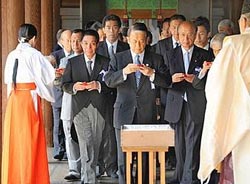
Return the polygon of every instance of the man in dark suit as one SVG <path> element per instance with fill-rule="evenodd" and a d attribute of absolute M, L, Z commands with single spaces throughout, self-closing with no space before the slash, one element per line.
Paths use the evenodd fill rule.
<path fill-rule="evenodd" d="M 106 106 L 107 106 L 105 118 L 106 123 L 105 128 L 103 134 L 103 139 L 100 148 L 99 161 L 98 159 L 99 173 L 97 174 L 102 175 L 106 171 L 107 175 L 113 178 L 117 178 L 118 177 L 116 173 L 118 168 L 117 167 L 117 158 L 115 132 L 113 125 L 113 107 L 116 97 L 116 89 L 113 90 L 106 94 Z M 121 52 L 129 49 L 129 44 L 125 43 L 118 40 L 118 35 L 120 31 L 121 26 L 121 22 L 120 18 L 116 15 L 111 14 L 104 17 L 103 20 L 103 26 L 106 37 L 105 41 L 100 42 L 96 52 L 99 54 L 105 56 L 111 59 L 115 53 Z"/>
<path fill-rule="evenodd" d="M 192 84 L 194 77 L 198 74 L 202 67 L 204 61 L 206 61 L 210 59 L 207 51 L 198 47 L 194 46 L 194 42 L 196 35 L 197 27 L 191 22 L 185 21 L 180 24 L 178 29 L 179 39 L 181 46 L 173 50 L 169 59 L 170 73 L 172 76 L 172 84 L 168 90 L 165 114 L 165 120 L 171 123 L 175 128 L 175 149 L 177 162 L 174 177 L 172 183 L 191 184 L 200 184 L 197 175 L 199 164 L 199 159 L 200 143 L 203 125 L 206 102 L 204 90 L 195 89 Z"/>
<path fill-rule="evenodd" d="M 209 21 L 206 17 L 200 16 L 194 20 L 194 24 L 196 25 L 197 29 L 197 33 L 196 38 L 194 43 L 195 45 L 208 51 L 212 58 L 214 59 L 214 56 L 212 48 L 211 49 L 209 39 L 211 38 L 210 25 Z"/>
<path fill-rule="evenodd" d="M 56 44 L 53 48 L 53 52 L 55 52 L 55 51 L 63 49 L 63 45 L 61 43 L 62 40 L 60 39 L 62 38 L 61 35 L 63 31 L 64 33 L 65 29 L 59 29 L 56 34 L 57 43 Z"/>
<path fill-rule="evenodd" d="M 53 86 L 53 91 L 55 99 L 55 103 L 52 103 L 53 117 L 53 133 L 54 153 L 54 158 L 60 160 L 64 159 L 62 158 L 67 158 L 66 154 L 65 143 L 65 138 L 64 133 L 62 120 L 60 119 L 61 113 L 62 97 L 63 93 L 61 89 L 57 87 Z M 69 30 L 64 30 L 61 34 L 61 43 L 63 47 L 64 48 L 51 53 L 55 58 L 56 60 L 56 66 L 54 67 L 58 68 L 60 64 L 60 60 L 65 57 L 71 54 L 71 46 L 70 42 L 71 36 L 71 31 Z"/>
<path fill-rule="evenodd" d="M 171 78 L 168 72 L 161 56 L 157 54 L 145 50 L 147 35 L 147 29 L 144 23 L 136 23 L 128 30 L 128 42 L 131 49 L 123 52 L 118 53 L 111 59 L 109 71 L 105 76 L 105 81 L 108 86 L 113 88 L 117 88 L 117 97 L 114 106 L 114 125 L 116 134 L 118 158 L 119 184 L 125 184 L 125 171 L 124 154 L 121 148 L 120 136 L 121 126 L 125 124 L 151 124 L 156 122 L 156 102 L 155 104 L 156 96 L 155 85 L 166 87 L 171 83 Z M 143 156 L 143 184 L 148 183 L 148 179 L 147 160 L 144 160 L 148 157 Z"/>
<path fill-rule="evenodd" d="M 179 45 L 179 41 L 177 29 L 180 23 L 186 20 L 186 19 L 183 15 L 179 14 L 174 14 L 174 15 L 170 17 L 170 32 L 172 36 L 161 40 L 154 46 L 155 48 L 155 52 L 158 54 L 162 55 L 164 59 L 164 62 L 169 69 L 169 65 L 167 57 L 168 57 L 169 52 L 170 52 Z M 162 123 L 166 123 L 164 120 L 164 114 L 166 103 L 167 89 L 160 88 L 160 96 L 161 108 L 161 112 L 160 116 L 161 116 L 160 122 Z"/>
<path fill-rule="evenodd" d="M 97 32 L 93 30 L 85 30 L 83 34 L 82 45 L 84 54 L 72 58 L 68 60 L 68 63 L 63 76 L 63 90 L 73 95 L 72 96 L 72 103 L 73 119 L 78 137 L 79 147 L 80 145 L 81 167 L 81 179 L 83 183 L 89 183 L 93 184 L 97 183 L 96 176 L 96 167 L 98 158 L 99 148 L 102 138 L 102 132 L 105 126 L 105 122 L 104 118 L 105 112 L 105 98 L 104 93 L 109 90 L 105 84 L 103 78 L 104 73 L 108 70 L 109 59 L 100 55 L 96 54 L 97 45 L 99 40 L 99 36 Z"/>

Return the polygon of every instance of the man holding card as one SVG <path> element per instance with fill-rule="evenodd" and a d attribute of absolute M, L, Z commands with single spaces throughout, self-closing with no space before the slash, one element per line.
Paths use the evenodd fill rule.
<path fill-rule="evenodd" d="M 117 97 L 114 106 L 114 125 L 116 134 L 118 158 L 119 184 L 125 184 L 125 171 L 124 156 L 121 149 L 120 138 L 120 134 L 121 126 L 125 124 L 151 124 L 156 122 L 156 94 L 155 85 L 166 87 L 170 84 L 171 78 L 163 61 L 162 57 L 145 49 L 147 36 L 147 27 L 142 23 L 136 23 L 128 30 L 128 42 L 131 49 L 126 51 L 115 54 L 110 63 L 110 67 L 108 72 L 105 76 L 105 81 L 108 86 L 113 88 L 117 88 Z M 143 156 L 143 183 L 148 184 L 148 174 L 146 156 Z"/>

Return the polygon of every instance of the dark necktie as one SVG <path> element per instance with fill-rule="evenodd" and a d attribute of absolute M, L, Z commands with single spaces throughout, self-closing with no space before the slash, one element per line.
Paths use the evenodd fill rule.
<path fill-rule="evenodd" d="M 90 60 L 88 61 L 87 62 L 87 67 L 89 75 L 91 75 L 92 71 L 92 66 L 91 68 L 92 61 Z"/>
<path fill-rule="evenodd" d="M 136 83 L 137 89 L 139 86 L 141 75 L 141 73 L 138 69 L 135 73 L 136 79 Z M 135 60 L 136 65 L 137 64 L 141 64 L 140 59 L 139 61 L 140 56 L 138 55 L 136 55 Z"/>

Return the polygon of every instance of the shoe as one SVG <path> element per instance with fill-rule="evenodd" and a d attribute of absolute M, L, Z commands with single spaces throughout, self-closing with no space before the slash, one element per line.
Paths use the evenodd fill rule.
<path fill-rule="evenodd" d="M 71 174 L 69 174 L 65 176 L 64 179 L 70 181 L 74 181 L 82 179 L 79 177 L 81 176 L 78 176 Z"/>
<path fill-rule="evenodd" d="M 64 154 L 56 154 L 55 156 L 54 154 L 54 159 L 60 160 L 60 162 L 63 158 Z"/>

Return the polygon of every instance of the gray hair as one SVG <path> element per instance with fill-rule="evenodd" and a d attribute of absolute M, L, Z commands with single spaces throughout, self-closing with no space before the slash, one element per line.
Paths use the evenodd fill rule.
<path fill-rule="evenodd" d="M 228 26 L 229 27 L 233 30 L 234 30 L 234 23 L 229 19 L 224 19 L 220 21 L 218 25 L 218 31 L 220 27 Z"/>
<path fill-rule="evenodd" d="M 225 33 L 218 33 L 214 35 L 210 42 L 210 44 L 211 46 L 215 44 L 221 45 L 219 46 L 222 48 L 224 37 L 225 39 L 226 35 Z"/>

